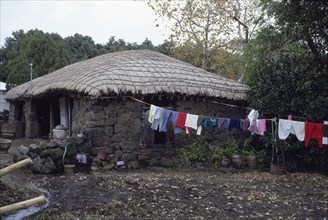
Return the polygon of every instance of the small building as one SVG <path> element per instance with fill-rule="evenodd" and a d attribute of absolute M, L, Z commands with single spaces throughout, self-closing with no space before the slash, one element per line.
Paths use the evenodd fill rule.
<path fill-rule="evenodd" d="M 9 110 L 9 103 L 4 97 L 6 93 L 6 83 L 2 82 L 0 82 L 0 112 L 3 112 L 5 110 Z"/>
<path fill-rule="evenodd" d="M 83 133 L 90 137 L 93 147 L 105 147 L 109 146 L 120 147 L 124 150 L 133 150 L 144 148 L 164 147 L 169 144 L 182 145 L 191 140 L 183 134 L 176 137 L 170 132 L 158 132 L 151 129 L 145 117 L 145 113 L 149 108 L 148 104 L 152 104 L 170 109 L 197 114 L 235 118 L 245 117 L 246 113 L 244 108 L 236 108 L 228 105 L 246 106 L 246 93 L 248 87 L 238 82 L 204 70 L 154 51 L 143 50 L 125 51 L 106 54 L 70 65 L 46 75 L 16 87 L 7 92 L 6 98 L 10 103 L 10 113 L 9 120 L 11 124 L 24 123 L 25 130 L 24 136 L 29 138 L 44 137 L 51 138 L 54 127 L 60 124 L 67 128 L 69 136 Z"/>

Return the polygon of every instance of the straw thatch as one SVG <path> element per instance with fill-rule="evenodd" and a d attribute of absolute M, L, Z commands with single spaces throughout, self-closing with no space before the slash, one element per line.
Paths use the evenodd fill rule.
<path fill-rule="evenodd" d="M 106 96 L 116 94 L 142 94 L 175 93 L 187 95 L 194 95 L 229 99 L 232 100 L 245 100 L 248 87 L 238 82 L 226 78 L 216 74 L 210 73 L 204 70 L 154 51 L 142 50 L 136 51 L 127 51 L 110 53 L 70 65 L 49 74 L 33 80 L 31 90 L 28 83 L 23 84 L 8 91 L 5 98 L 11 100 L 40 96 L 54 92 L 77 93 L 87 95 L 94 97 Z"/>

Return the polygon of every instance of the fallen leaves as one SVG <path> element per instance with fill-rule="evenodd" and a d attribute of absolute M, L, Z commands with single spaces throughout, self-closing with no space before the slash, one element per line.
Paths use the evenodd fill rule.
<path fill-rule="evenodd" d="M 51 214 L 60 208 L 60 213 L 56 213 L 59 219 L 64 219 L 68 216 L 79 215 L 80 219 L 112 219 L 116 218 L 131 219 L 247 219 L 252 218 L 275 219 L 324 218 L 328 212 L 328 178 L 322 175 L 297 173 L 279 176 L 274 176 L 268 173 L 255 172 L 229 173 L 221 173 L 213 171 L 178 170 L 165 169 L 155 170 L 137 170 L 139 171 L 98 173 L 86 175 L 78 175 L 60 177 L 54 176 L 43 177 L 41 183 L 53 196 L 53 201 L 48 208 L 37 215 Z"/>

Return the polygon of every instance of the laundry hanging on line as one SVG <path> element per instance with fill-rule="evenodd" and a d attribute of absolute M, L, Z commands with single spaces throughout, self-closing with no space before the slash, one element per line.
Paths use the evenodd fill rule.
<path fill-rule="evenodd" d="M 328 145 L 328 121 L 324 121 L 323 130 L 323 141 L 322 139 L 323 145 Z"/>
<path fill-rule="evenodd" d="M 328 123 L 326 120 L 323 124 L 319 123 L 306 122 L 290 120 L 283 119 L 279 119 L 278 126 L 278 135 L 279 139 L 284 140 L 291 134 L 296 135 L 297 139 L 300 141 L 304 141 L 304 147 L 308 147 L 310 140 L 313 139 L 317 141 L 319 146 L 319 148 L 323 148 L 323 145 L 328 145 Z"/>
<path fill-rule="evenodd" d="M 229 118 L 215 117 L 199 115 L 188 113 L 169 110 L 151 104 L 149 112 L 148 121 L 152 124 L 151 128 L 160 132 L 166 132 L 167 123 L 173 123 L 174 127 L 174 133 L 176 134 L 181 133 L 182 130 L 185 130 L 188 135 L 192 130 L 196 130 L 196 135 L 201 135 L 202 130 L 211 127 L 217 130 L 221 128 L 224 128 L 231 132 L 234 128 L 240 131 L 247 131 L 250 125 L 250 121 L 247 119 L 241 119 Z M 256 130 L 255 134 L 263 135 L 266 130 L 265 124 L 266 124 L 265 119 L 254 119 L 254 126 Z M 258 112 L 254 110 L 252 114 L 255 114 L 258 118 Z"/>

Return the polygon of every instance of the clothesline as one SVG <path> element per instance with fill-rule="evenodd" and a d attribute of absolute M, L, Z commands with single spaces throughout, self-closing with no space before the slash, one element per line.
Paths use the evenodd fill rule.
<path fill-rule="evenodd" d="M 288 117 L 300 119 L 308 120 L 311 121 L 315 121 L 312 119 L 308 118 L 299 116 L 291 115 L 287 115 Z"/>
<path fill-rule="evenodd" d="M 251 108 L 238 106 L 236 105 L 229 104 L 215 101 L 211 100 L 209 101 L 216 104 L 224 105 L 230 107 L 241 108 L 251 110 Z M 130 97 L 132 100 L 142 103 L 146 105 L 150 106 L 151 104 L 135 98 L 134 97 Z"/>
<path fill-rule="evenodd" d="M 241 107 L 234 105 L 223 103 L 218 102 L 216 101 L 212 101 L 211 99 L 211 102 L 218 104 L 225 105 L 231 107 L 237 107 L 246 109 L 250 109 L 252 108 Z M 153 105 L 151 104 L 146 102 L 135 98 L 133 97 L 129 97 L 133 100 L 149 106 Z M 265 119 L 267 118 L 261 118 L 269 121 L 277 121 L 277 118 L 271 118 Z"/>
<path fill-rule="evenodd" d="M 230 132 L 232 128 L 236 128 L 239 130 L 246 130 L 245 127 L 250 126 L 246 129 L 249 131 L 256 134 L 263 135 L 266 130 L 266 121 L 273 121 L 277 126 L 277 118 L 258 119 L 259 113 L 253 109 L 252 110 L 247 117 L 249 125 L 246 125 L 247 120 L 241 119 L 234 119 L 204 116 L 201 122 L 197 119 L 201 118 L 197 115 L 187 113 L 183 113 L 184 119 L 179 121 L 180 125 L 180 129 L 186 129 L 187 134 L 191 131 L 188 126 L 192 125 L 191 128 L 197 130 L 197 134 L 200 135 L 202 128 L 201 124 L 203 123 L 217 126 L 227 128 Z M 321 149 L 323 144 L 328 144 L 328 125 L 325 124 L 305 122 L 295 121 L 291 120 L 279 119 L 278 134 L 279 139 L 285 140 L 290 133 L 295 134 L 300 141 L 304 141 L 306 147 L 309 143 L 310 139 L 316 139 Z M 153 126 L 153 119 L 148 121 L 152 123 L 152 127 L 155 131 L 160 128 L 161 131 L 166 131 L 162 124 L 160 124 L 164 122 L 157 120 L 161 118 L 157 114 L 156 122 Z M 133 97 L 129 97 L 133 100 L 149 106 L 151 111 L 153 105 Z M 177 113 L 176 120 L 183 112 L 176 112 L 171 110 L 167 110 L 171 113 L 173 112 Z M 227 106 L 234 107 L 233 105 L 212 101 L 213 103 L 222 104 Z M 300 118 L 307 119 L 302 117 L 296 116 L 291 116 L 296 118 Z M 150 112 L 149 114 L 154 114 L 152 117 L 156 118 L 154 113 Z M 204 123 L 205 118 L 211 121 L 205 121 Z M 221 124 L 219 124 L 219 119 L 221 119 Z M 165 127 L 166 127 L 167 120 L 165 123 Z M 169 116 L 165 119 L 168 120 Z"/>
<path fill-rule="evenodd" d="M 148 114 L 148 121 L 152 124 L 151 128 L 160 132 L 166 132 L 167 123 L 172 122 L 174 126 L 175 132 L 176 134 L 180 132 L 185 129 L 187 134 L 190 133 L 191 129 L 197 130 L 197 135 L 201 134 L 202 129 L 211 126 L 216 129 L 225 128 L 230 131 L 234 128 L 240 131 L 249 131 L 253 134 L 254 133 L 263 136 L 266 130 L 266 119 L 258 119 L 258 111 L 252 110 L 248 117 L 244 119 L 236 118 L 214 117 L 210 116 L 198 115 L 189 113 L 181 112 L 170 110 L 151 104 Z M 271 122 L 277 119 L 269 119 Z"/>

